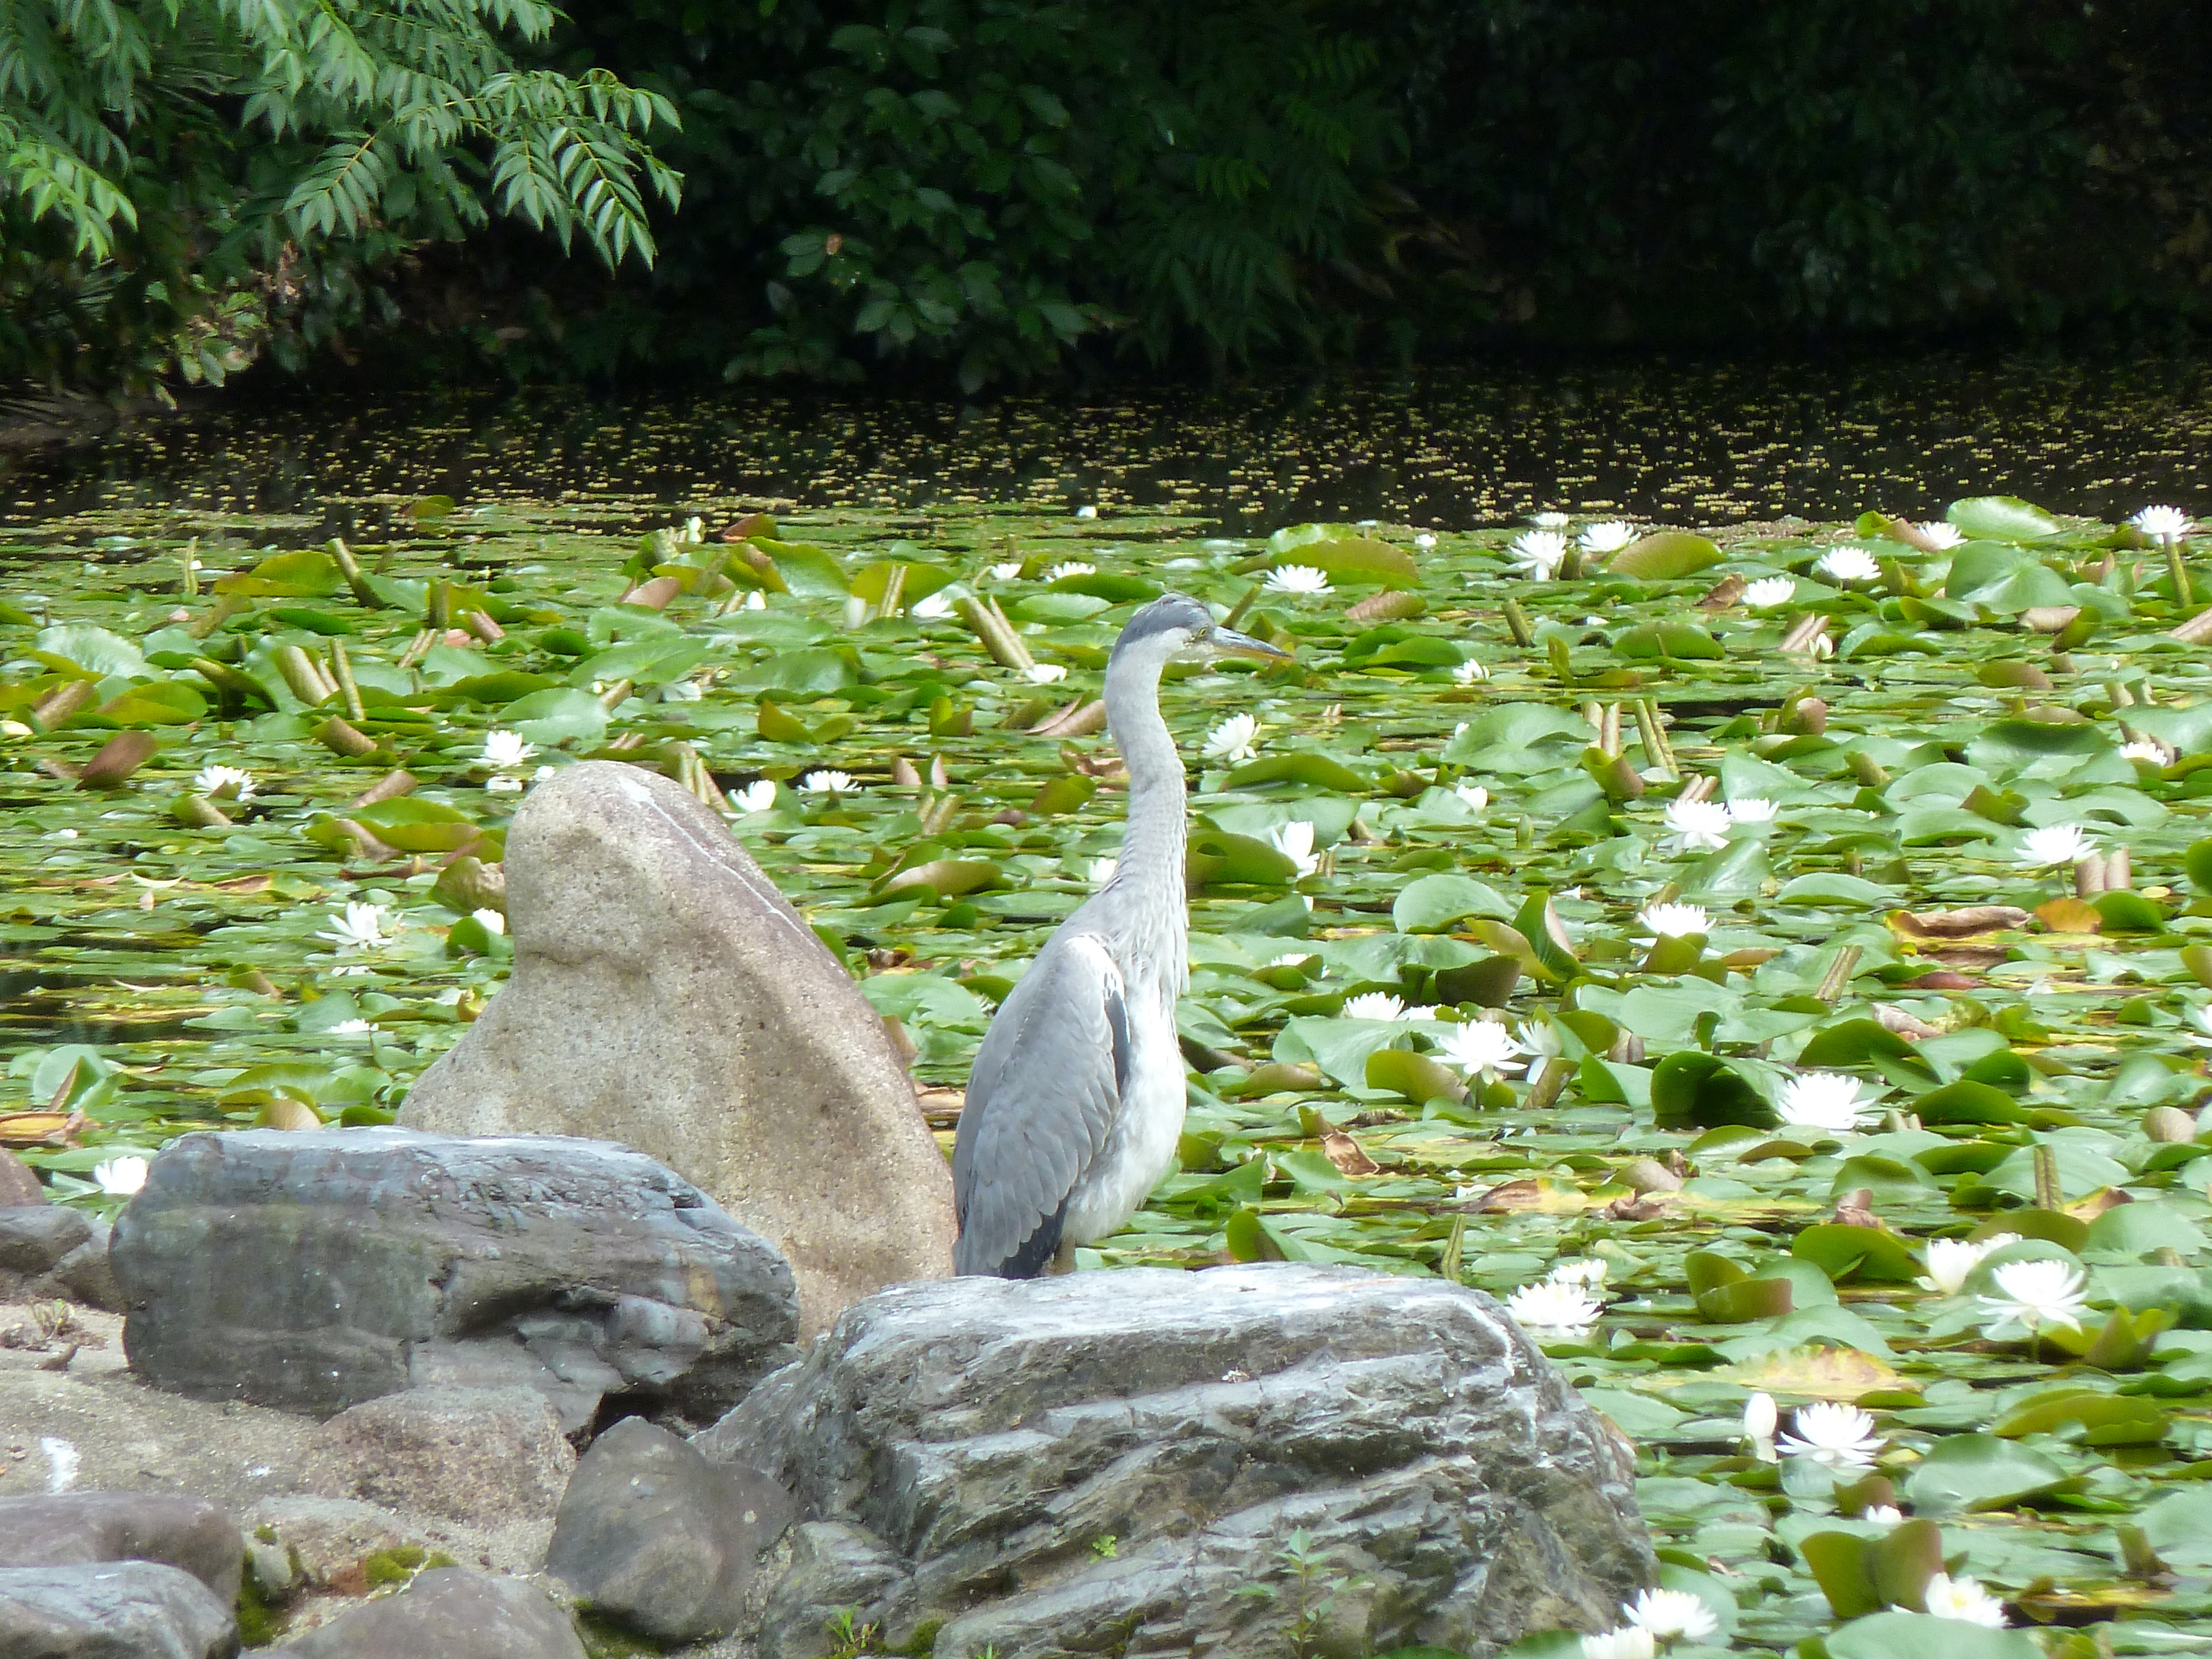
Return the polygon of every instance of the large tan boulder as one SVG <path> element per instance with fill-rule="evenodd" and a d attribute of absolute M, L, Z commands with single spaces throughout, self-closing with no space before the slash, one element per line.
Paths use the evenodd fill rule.
<path fill-rule="evenodd" d="M 420 1079 L 399 1116 L 403 1125 L 453 1135 L 561 1134 L 619 1141 L 681 1173 L 786 1254 L 796 1275 L 803 1339 L 823 1330 L 847 1304 L 890 1284 L 949 1276 L 955 1228 L 949 1167 L 917 1109 L 912 1085 L 881 1021 L 849 977 L 715 815 L 674 782 L 623 763 L 583 763 L 564 769 L 529 795 L 511 824 L 505 862 L 514 975 L 459 1042 Z"/>

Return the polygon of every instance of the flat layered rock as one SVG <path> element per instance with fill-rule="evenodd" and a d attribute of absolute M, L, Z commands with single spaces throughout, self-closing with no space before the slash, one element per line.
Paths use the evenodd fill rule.
<path fill-rule="evenodd" d="M 118 1308 L 120 1298 L 109 1265 L 110 1228 L 107 1223 L 70 1209 L 41 1201 L 0 1206 L 0 1304 L 59 1299 L 103 1309 Z"/>
<path fill-rule="evenodd" d="M 0 1498 L 0 1569 L 48 1567 L 128 1560 L 155 1561 L 179 1568 L 201 1580 L 226 1606 L 236 1601 L 240 1577 L 242 1551 L 239 1523 L 229 1512 L 203 1498 L 147 1492 L 83 1492 Z"/>
<path fill-rule="evenodd" d="M 11 1659 L 233 1659 L 240 1651 L 240 1635 L 230 1608 L 196 1577 L 174 1566 L 143 1560 L 0 1570 L 0 1652 Z"/>
<path fill-rule="evenodd" d="M 124 1340 L 134 1371 L 161 1388 L 202 1398 L 234 1398 L 322 1415 L 413 1387 L 530 1388 L 552 1402 L 564 1432 L 588 1425 L 604 1395 L 616 1392 L 696 1421 L 708 1421 L 792 1355 L 798 1309 L 789 1267 L 773 1248 L 659 1164 L 618 1146 L 557 1137 L 454 1138 L 382 1128 L 310 1133 L 256 1131 L 188 1134 L 164 1149 L 118 1224 L 112 1259 L 129 1304 Z"/>
<path fill-rule="evenodd" d="M 569 1619 L 542 1590 L 519 1580 L 449 1567 L 422 1571 L 404 1592 L 368 1602 L 270 1652 L 298 1659 L 400 1659 L 403 1655 L 439 1659 L 586 1659 L 586 1651 Z"/>
<path fill-rule="evenodd" d="M 709 1455 L 758 1465 L 784 1482 L 800 1520 L 758 1635 L 761 1659 L 830 1653 L 829 1625 L 848 1613 L 896 1649 L 934 1623 L 937 1659 L 1038 1659 L 1074 1652 L 1375 1652 L 1425 1644 L 1482 1656 L 1535 1629 L 1606 1626 L 1656 1568 L 1633 1498 L 1632 1455 L 1489 1297 L 1437 1282 L 1291 1263 L 1188 1273 L 1137 1269 L 1028 1282 L 974 1279 L 889 1290 L 849 1310 L 805 1362 L 772 1379 L 696 1443 Z"/>
<path fill-rule="evenodd" d="M 949 1168 L 916 1109 L 912 1084 L 879 1019 L 848 975 L 714 813 L 675 782 L 618 763 L 569 766 L 529 793 L 514 817 L 506 844 L 507 915 L 515 957 L 511 979 L 462 1036 L 415 1085 L 400 1115 L 404 1124 L 457 1135 L 544 1131 L 613 1140 L 637 1149 L 684 1176 L 783 1252 L 795 1270 L 806 1334 L 823 1329 L 846 1304 L 886 1285 L 949 1274 L 955 1229 Z"/>

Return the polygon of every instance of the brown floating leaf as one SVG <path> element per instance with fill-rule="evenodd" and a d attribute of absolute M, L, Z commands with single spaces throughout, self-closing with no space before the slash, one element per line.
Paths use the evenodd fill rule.
<path fill-rule="evenodd" d="M 1361 599 L 1347 608 L 1346 614 L 1347 620 L 1358 623 L 1409 619 L 1422 615 L 1426 609 L 1425 603 L 1418 594 L 1401 590 L 1386 590 Z"/>
<path fill-rule="evenodd" d="M 30 722 L 41 732 L 52 731 L 64 724 L 93 701 L 96 688 L 95 681 L 77 678 L 60 686 L 33 707 L 30 712 Z"/>
<path fill-rule="evenodd" d="M 2014 906 L 1984 905 L 1954 909 L 1915 913 L 1900 910 L 1891 912 L 1887 919 L 1893 930 L 1907 937 L 1927 939 L 1958 939 L 2022 927 L 2031 920 L 2031 913 Z"/>
<path fill-rule="evenodd" d="M 1634 1222 L 1652 1220 L 1663 1213 L 1668 1201 L 1669 1194 L 1654 1194 L 1619 1199 L 1604 1207 L 1602 1213 L 1607 1218 Z"/>
<path fill-rule="evenodd" d="M 486 864 L 474 855 L 464 854 L 447 865 L 431 890 L 434 896 L 448 908 L 465 914 L 487 908 L 505 914 L 507 901 L 503 866 L 495 863 Z"/>
<path fill-rule="evenodd" d="M 2052 933 L 2073 934 L 2093 934 L 2100 931 L 2103 919 L 2094 907 L 2077 897 L 2063 896 L 2047 902 L 2037 908 L 2033 915 Z"/>
<path fill-rule="evenodd" d="M 910 760 L 902 755 L 895 757 L 891 764 L 890 781 L 893 787 L 920 787 L 921 781 L 921 776 Z"/>
<path fill-rule="evenodd" d="M 1969 990 L 1975 988 L 1978 981 L 1967 975 L 1950 969 L 1936 969 L 1921 975 L 1917 978 L 1903 981 L 1899 988 L 1920 991 Z"/>
<path fill-rule="evenodd" d="M 417 786 L 417 779 L 404 769 L 395 769 L 347 805 L 356 810 L 410 794 Z"/>
<path fill-rule="evenodd" d="M 1852 1190 L 1840 1196 L 1836 1204 L 1833 1219 L 1837 1224 L 1886 1231 L 1884 1224 L 1872 1209 L 1873 1190 L 1863 1188 Z"/>
<path fill-rule="evenodd" d="M 678 577 L 664 575 L 654 577 L 632 588 L 619 598 L 617 603 L 657 611 L 665 609 L 682 591 L 682 583 Z"/>
<path fill-rule="evenodd" d="M 1639 1194 L 1675 1192 L 1684 1185 L 1682 1176 L 1656 1159 L 1648 1157 L 1634 1159 L 1621 1170 L 1623 1182 Z"/>
<path fill-rule="evenodd" d="M 1078 698 L 1030 729 L 1032 735 L 1053 737 L 1073 737 L 1091 735 L 1106 728 L 1106 711 L 1103 699 L 1086 702 Z"/>
<path fill-rule="evenodd" d="M 0 1146 L 21 1147 L 64 1143 L 72 1138 L 88 1121 L 82 1113 L 49 1110 L 0 1115 Z"/>
<path fill-rule="evenodd" d="M 2063 631 L 2080 616 L 2080 606 L 2041 606 L 2028 608 L 2021 613 L 2021 623 L 2031 631 L 2042 634 L 2057 634 Z"/>
<path fill-rule="evenodd" d="M 1359 1146 L 1352 1136 L 1323 1121 L 1320 1139 L 1325 1154 L 1332 1164 L 1341 1173 L 1348 1176 L 1364 1176 L 1377 1173 L 1381 1167 Z"/>
<path fill-rule="evenodd" d="M 78 788 L 103 789 L 118 787 L 130 775 L 159 750 L 159 742 L 150 732 L 125 730 L 109 740 L 81 771 L 76 781 Z"/>
<path fill-rule="evenodd" d="M 1726 1378 L 1747 1389 L 1814 1398 L 1849 1401 L 1872 1391 L 1897 1387 L 1897 1373 L 1875 1356 L 1849 1347 L 1807 1347 L 1775 1352 L 1726 1372 Z"/>
<path fill-rule="evenodd" d="M 1917 1040 L 1941 1035 L 1940 1029 L 1893 1005 L 1876 1003 L 1873 1011 L 1876 1022 L 1886 1030 L 1910 1040 Z"/>
<path fill-rule="evenodd" d="M 2209 608 L 2170 630 L 2170 636 L 2183 642 L 2197 643 L 2212 637 L 2212 608 Z"/>
<path fill-rule="evenodd" d="M 1748 586 L 1740 574 L 1731 573 L 1726 575 L 1704 595 L 1698 602 L 1699 608 L 1711 611 L 1724 611 L 1737 604 Z"/>

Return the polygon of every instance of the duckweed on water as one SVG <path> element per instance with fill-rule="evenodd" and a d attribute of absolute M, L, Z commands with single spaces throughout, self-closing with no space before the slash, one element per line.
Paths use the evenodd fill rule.
<path fill-rule="evenodd" d="M 411 505 L 386 544 L 323 546 L 307 522 L 215 513 L 54 521 L 11 550 L 3 628 L 8 1081 L 0 1130 L 68 1203 L 112 1209 L 140 1158 L 192 1127 L 382 1121 L 498 986 L 510 960 L 497 865 L 509 815 L 544 769 L 599 756 L 659 768 L 708 798 L 908 1035 L 942 1121 L 995 1000 L 1116 852 L 1121 797 L 1091 703 L 1120 622 L 1171 584 L 1298 652 L 1295 668 L 1184 678 L 1164 700 L 1194 769 L 1191 1113 L 1176 1173 L 1091 1266 L 1266 1258 L 1350 1262 L 1510 1291 L 1547 1350 L 1639 1448 L 1642 1500 L 1679 1598 L 1638 1609 L 1664 1650 L 1764 1652 L 1820 1639 L 1831 1657 L 2190 1652 L 2212 1639 L 2212 1314 L 2203 1054 L 2212 1044 L 2210 570 L 2194 565 L 2190 532 L 2057 520 L 2018 501 L 1973 498 L 1925 526 L 1879 517 L 1787 535 L 1647 532 L 1609 554 L 1571 521 L 1537 580 L 1515 534 L 1302 526 L 1263 541 L 1213 538 L 1178 520 L 976 510 L 896 524 L 848 510 L 763 517 L 711 499 L 642 525 L 617 507 Z"/>

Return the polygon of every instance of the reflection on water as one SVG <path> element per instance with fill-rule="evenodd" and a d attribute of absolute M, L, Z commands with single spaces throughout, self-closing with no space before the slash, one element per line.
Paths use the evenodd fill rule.
<path fill-rule="evenodd" d="M 21 465 L 8 475 L 0 515 L 19 521 L 113 507 L 319 513 L 348 528 L 374 495 L 683 502 L 744 496 L 894 511 L 985 501 L 1167 509 L 1212 516 L 1243 532 L 1314 518 L 1375 518 L 1445 528 L 1480 527 L 1553 506 L 1681 523 L 1854 514 L 1871 503 L 1913 514 L 1966 494 L 2016 493 L 2057 510 L 2112 519 L 2154 500 L 2211 507 L 2212 376 L 2193 361 L 2053 363 L 1933 356 L 1777 365 L 1651 362 L 1554 368 L 1474 367 L 1212 392 L 1117 387 L 1107 395 L 961 402 L 769 395 L 746 388 L 717 398 L 592 403 L 569 393 L 402 398 L 232 397 L 216 413 L 138 431 L 84 457 Z"/>

